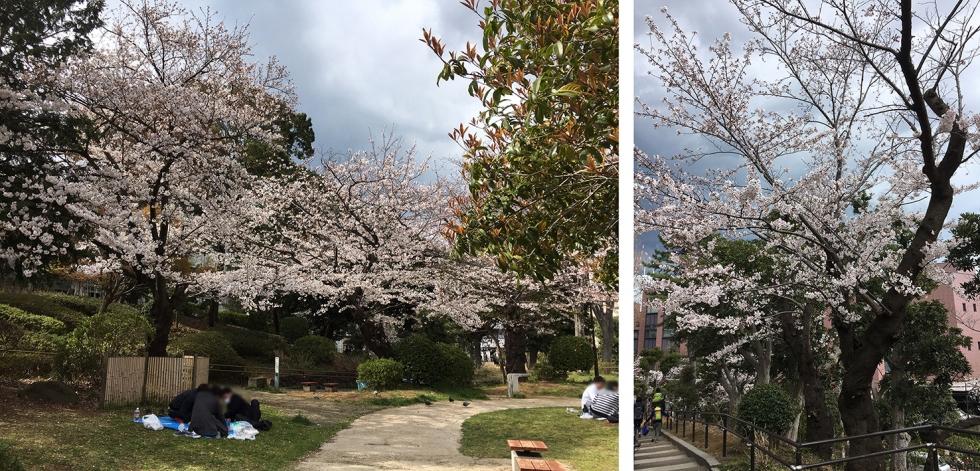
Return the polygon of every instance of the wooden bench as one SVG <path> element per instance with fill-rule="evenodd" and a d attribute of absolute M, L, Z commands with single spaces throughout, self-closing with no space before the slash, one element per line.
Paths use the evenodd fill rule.
<path fill-rule="evenodd" d="M 565 467 L 555 460 L 548 460 L 536 458 L 517 458 L 517 466 L 515 469 L 519 471 L 566 471 Z"/>
<path fill-rule="evenodd" d="M 303 382 L 301 383 L 303 391 L 308 392 L 312 392 L 317 390 L 319 386 L 319 382 L 312 382 L 306 381 L 308 382 Z"/>
<path fill-rule="evenodd" d="M 512 471 L 518 471 L 542 469 L 547 470 L 552 468 L 533 468 L 545 460 L 541 460 L 541 453 L 546 451 L 550 448 L 542 441 L 536 440 L 530 440 L 508 439 L 507 444 L 511 452 L 512 464 Z M 563 468 L 554 468 L 558 470 Z"/>
<path fill-rule="evenodd" d="M 323 386 L 326 391 L 333 392 L 337 392 L 338 390 L 338 383 L 323 383 Z"/>

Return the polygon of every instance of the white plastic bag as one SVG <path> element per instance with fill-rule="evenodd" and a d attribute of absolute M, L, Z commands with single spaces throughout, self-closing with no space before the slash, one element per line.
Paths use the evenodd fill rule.
<path fill-rule="evenodd" d="M 163 426 L 158 417 L 154 414 L 150 414 L 142 417 L 142 424 L 147 428 L 156 431 L 163 430 Z"/>
<path fill-rule="evenodd" d="M 229 427 L 229 433 L 228 438 L 242 440 L 254 440 L 259 431 L 248 422 L 246 421 L 237 421 L 231 423 Z"/>

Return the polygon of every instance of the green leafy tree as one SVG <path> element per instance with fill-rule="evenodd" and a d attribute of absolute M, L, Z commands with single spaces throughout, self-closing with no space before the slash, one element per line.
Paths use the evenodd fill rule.
<path fill-rule="evenodd" d="M 467 43 L 464 50 L 447 52 L 444 42 L 425 29 L 422 39 L 444 63 L 437 82 L 459 79 L 469 81 L 468 94 L 481 102 L 482 110 L 467 126 L 462 124 L 449 135 L 465 149 L 464 175 L 468 181 L 469 197 L 459 200 L 456 208 L 459 224 L 452 227 L 458 252 L 493 255 L 502 268 L 540 279 L 553 277 L 567 259 L 588 259 L 607 286 L 615 286 L 616 271 L 618 118 L 618 2 L 605 0 L 496 0 L 482 8 L 477 0 L 466 0 L 462 3 L 479 17 L 483 36 L 477 44 Z"/>
<path fill-rule="evenodd" d="M 78 148 L 85 122 L 71 118 L 49 102 L 53 99 L 50 72 L 91 47 L 90 33 L 101 24 L 99 17 L 104 2 L 100 0 L 5 0 L 0 11 L 0 174 L 4 177 L 0 187 L 0 249 L 0 257 L 10 261 L 18 274 L 31 274 L 50 262 L 72 254 L 74 246 L 71 241 L 77 230 L 64 212 L 32 196 L 46 191 L 47 182 L 31 185 L 24 176 L 33 176 L 39 172 L 54 173 L 64 171 L 55 161 L 67 149 Z M 31 230 L 35 222 L 50 219 L 60 222 L 49 233 L 52 237 L 43 244 L 35 244 L 23 236 L 20 230 Z M 8 264 L 0 264 L 0 270 L 6 269 Z"/>

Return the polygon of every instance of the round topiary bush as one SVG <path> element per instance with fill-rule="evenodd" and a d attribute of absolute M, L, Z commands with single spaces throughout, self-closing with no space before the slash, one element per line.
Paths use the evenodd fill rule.
<path fill-rule="evenodd" d="M 421 335 L 413 335 L 399 342 L 396 348 L 397 359 L 404 365 L 406 379 L 415 384 L 431 386 L 448 387 L 463 387 L 472 385 L 474 370 L 474 364 L 467 354 L 461 349 L 454 345 L 435 342 Z"/>
<path fill-rule="evenodd" d="M 793 422 L 797 413 L 797 406 L 790 396 L 780 386 L 773 384 L 764 384 L 755 386 L 743 396 L 738 406 L 737 416 L 742 420 L 753 424 L 760 429 L 777 434 L 784 434 Z"/>
<path fill-rule="evenodd" d="M 443 366 L 438 379 L 434 384 L 439 386 L 448 387 L 470 387 L 473 383 L 475 366 L 472 360 L 467 353 L 457 346 L 440 342 L 438 345 L 442 358 Z"/>
<path fill-rule="evenodd" d="M 559 375 L 563 376 L 572 371 L 589 370 L 593 365 L 595 358 L 592 346 L 588 340 L 582 337 L 568 336 L 556 338 L 552 343 L 548 355 L 548 359 L 550 364 Z"/>
<path fill-rule="evenodd" d="M 309 335 L 298 338 L 290 349 L 290 354 L 298 354 L 304 356 L 317 366 L 321 366 L 329 364 L 332 360 L 336 352 L 336 342 L 321 336 Z"/>
<path fill-rule="evenodd" d="M 400 341 L 395 348 L 397 360 L 404 365 L 406 378 L 409 382 L 422 385 L 435 385 L 439 379 L 442 367 L 442 355 L 437 343 L 428 338 L 421 335 L 413 335 Z"/>
<path fill-rule="evenodd" d="M 252 329 L 226 325 L 217 329 L 230 343 L 239 356 L 270 361 L 276 356 L 277 352 L 287 351 L 288 343 L 284 337 Z"/>
<path fill-rule="evenodd" d="M 181 337 L 171 342 L 167 352 L 173 355 L 192 355 L 209 357 L 210 365 L 226 365 L 239 366 L 244 364 L 244 360 L 236 353 L 231 344 L 222 334 L 214 331 L 203 331 Z"/>
<path fill-rule="evenodd" d="M 384 358 L 367 360 L 361 363 L 357 368 L 358 380 L 366 383 L 372 388 L 379 390 L 391 389 L 397 387 L 402 381 L 404 374 L 404 366 L 396 360 Z"/>
<path fill-rule="evenodd" d="M 302 337 L 308 336 L 310 332 L 309 323 L 307 319 L 299 317 L 287 317 L 280 320 L 280 333 L 288 342 L 293 343 Z"/>

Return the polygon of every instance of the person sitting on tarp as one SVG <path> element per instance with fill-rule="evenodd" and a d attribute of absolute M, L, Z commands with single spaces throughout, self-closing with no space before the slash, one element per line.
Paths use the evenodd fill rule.
<path fill-rule="evenodd" d="M 219 397 L 223 391 L 218 388 L 214 388 L 197 392 L 194 401 L 189 428 L 193 432 L 205 437 L 218 438 L 228 436 L 228 427 L 223 414 L 221 401 Z"/>
<path fill-rule="evenodd" d="M 192 411 L 196 396 L 199 391 L 208 390 L 209 386 L 206 384 L 200 384 L 197 388 L 184 391 L 177 395 L 170 403 L 168 407 L 168 415 L 173 418 L 185 423 L 190 422 Z"/>
<path fill-rule="evenodd" d="M 226 405 L 225 418 L 234 421 L 247 421 L 259 431 L 268 431 L 271 427 L 271 422 L 261 419 L 260 401 L 254 399 L 248 402 L 240 395 L 225 387 L 222 391 L 222 399 Z"/>

